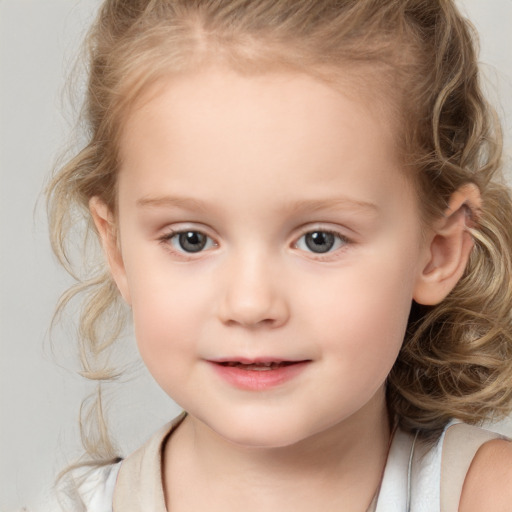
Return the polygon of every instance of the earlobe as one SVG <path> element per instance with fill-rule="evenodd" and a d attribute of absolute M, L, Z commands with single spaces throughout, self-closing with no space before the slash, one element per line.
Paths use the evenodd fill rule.
<path fill-rule="evenodd" d="M 89 209 L 96 228 L 98 232 L 111 274 L 124 300 L 130 305 L 131 302 L 124 265 L 120 248 L 118 242 L 118 238 L 113 215 L 108 206 L 98 197 L 94 196 L 89 201 Z"/>
<path fill-rule="evenodd" d="M 434 305 L 439 303 L 450 293 L 462 276 L 466 267 L 474 243 L 468 228 L 473 227 L 479 215 L 481 204 L 479 189 L 473 184 L 466 184 L 458 190 L 451 196 L 447 210 L 441 219 L 434 224 L 426 247 L 427 254 L 426 261 L 417 280 L 413 298 L 417 303 L 425 305 Z"/>

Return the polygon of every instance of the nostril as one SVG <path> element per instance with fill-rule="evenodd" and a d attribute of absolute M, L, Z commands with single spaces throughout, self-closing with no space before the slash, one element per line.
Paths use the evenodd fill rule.
<path fill-rule="evenodd" d="M 254 316 L 250 317 L 246 315 L 233 315 L 233 317 L 228 319 L 223 322 L 229 326 L 240 326 L 248 329 L 271 328 L 275 327 L 282 324 L 284 319 L 283 317 L 277 315 L 273 318 L 263 318 Z"/>

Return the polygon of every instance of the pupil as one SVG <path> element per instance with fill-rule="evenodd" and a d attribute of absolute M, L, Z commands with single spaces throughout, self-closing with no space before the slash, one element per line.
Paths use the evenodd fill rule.
<path fill-rule="evenodd" d="M 334 244 L 334 236 L 332 233 L 324 232 L 314 232 L 306 234 L 305 242 L 307 246 L 312 252 L 319 253 L 323 253 L 327 252 L 333 248 Z"/>
<path fill-rule="evenodd" d="M 183 250 L 187 252 L 199 252 L 204 248 L 206 244 L 207 238 L 204 234 L 197 232 L 185 232 L 179 234 L 179 243 Z"/>

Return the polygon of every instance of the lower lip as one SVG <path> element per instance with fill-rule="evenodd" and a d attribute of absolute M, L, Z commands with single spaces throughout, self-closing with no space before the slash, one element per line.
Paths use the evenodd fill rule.
<path fill-rule="evenodd" d="M 281 385 L 289 381 L 301 373 L 306 367 L 309 361 L 304 361 L 269 370 L 247 370 L 240 367 L 232 366 L 227 366 L 217 363 L 211 363 L 215 371 L 226 381 L 230 384 L 240 389 L 252 391 L 261 391 L 270 389 Z"/>

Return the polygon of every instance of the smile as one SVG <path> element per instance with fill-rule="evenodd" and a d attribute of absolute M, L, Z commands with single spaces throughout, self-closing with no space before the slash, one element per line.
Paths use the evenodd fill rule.
<path fill-rule="evenodd" d="M 231 361 L 227 362 L 223 362 L 219 363 L 223 366 L 232 367 L 236 367 L 246 371 L 264 371 L 275 370 L 287 366 L 300 363 L 301 361 L 297 362 L 293 361 L 288 361 L 257 363 L 244 363 L 236 361 Z"/>
<path fill-rule="evenodd" d="M 312 360 L 286 361 L 280 360 L 252 361 L 224 360 L 222 361 L 209 361 L 215 372 L 225 382 L 232 386 L 242 390 L 251 391 L 260 391 L 269 390 L 275 387 L 281 386 L 300 375 Z"/>

